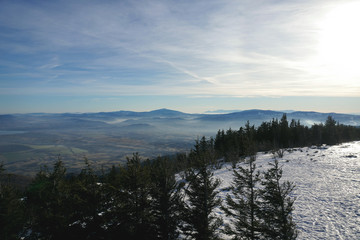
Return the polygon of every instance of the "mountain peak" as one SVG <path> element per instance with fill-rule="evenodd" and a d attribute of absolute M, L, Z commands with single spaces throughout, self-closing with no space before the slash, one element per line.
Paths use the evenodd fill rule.
<path fill-rule="evenodd" d="M 175 117 L 182 115 L 186 114 L 185 113 L 178 111 L 165 108 L 161 108 L 163 109 L 159 109 L 148 112 L 148 114 L 160 116 L 170 117 L 174 117 L 177 116 Z"/>
<path fill-rule="evenodd" d="M 177 112 L 177 111 L 165 108 L 160 108 L 162 109 L 158 109 L 150 111 L 151 112 Z"/>

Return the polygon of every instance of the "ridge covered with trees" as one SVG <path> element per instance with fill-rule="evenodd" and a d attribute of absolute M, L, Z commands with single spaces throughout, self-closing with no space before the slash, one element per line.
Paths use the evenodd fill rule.
<path fill-rule="evenodd" d="M 227 131 L 221 130 L 218 131 L 214 140 L 214 149 L 218 157 L 225 157 L 226 161 L 230 161 L 235 160 L 239 157 L 243 157 L 247 155 L 246 151 L 251 140 L 257 151 L 264 151 L 277 150 L 292 147 L 302 147 L 314 145 L 323 145 L 321 144 L 333 145 L 345 142 L 360 140 L 360 127 L 345 125 L 338 123 L 329 115 L 325 123 L 315 124 L 310 127 L 301 124 L 299 120 L 297 121 L 293 119 L 289 122 L 285 113 L 280 120 L 274 119 L 268 122 L 263 122 L 260 126 L 256 128 L 248 122 L 245 126 L 237 130 L 228 129 Z"/>
<path fill-rule="evenodd" d="M 143 160 L 137 153 L 128 158 L 126 164 L 112 167 L 110 170 L 96 169 L 86 160 L 83 168 L 79 174 L 69 174 L 60 157 L 51 169 L 44 167 L 37 174 L 29 186 L 23 191 L 15 188 L 1 164 L 0 169 L 0 239 L 64 239 L 68 238 L 85 239 L 220 239 L 225 235 L 238 239 L 297 239 L 296 223 L 292 219 L 293 204 L 295 200 L 291 194 L 295 187 L 293 183 L 281 180 L 282 170 L 276 158 L 265 171 L 258 171 L 256 164 L 256 152 L 315 144 L 332 144 L 360 139 L 360 128 L 341 125 L 329 117 L 325 124 L 314 125 L 308 128 L 293 120 L 289 124 L 285 114 L 280 121 L 275 119 L 270 122 L 265 122 L 257 128 L 247 123 L 245 127 L 238 130 L 219 131 L 215 138 L 196 140 L 195 144 L 188 154 L 178 154 L 175 158 L 163 157 Z M 223 202 L 218 195 L 220 181 L 213 176 L 213 169 L 222 167 L 219 159 L 233 162 L 233 181 L 226 198 Z M 231 224 L 225 224 L 220 216 L 214 213 L 215 209 L 221 209 L 231 220 Z"/>

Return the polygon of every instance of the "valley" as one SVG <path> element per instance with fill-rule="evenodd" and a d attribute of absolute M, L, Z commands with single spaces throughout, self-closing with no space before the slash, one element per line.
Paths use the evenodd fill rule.
<path fill-rule="evenodd" d="M 160 155 L 174 155 L 181 152 L 189 151 L 197 138 L 215 136 L 217 129 L 238 129 L 244 126 L 248 120 L 257 127 L 264 121 L 269 121 L 276 118 L 280 119 L 284 112 L 257 110 L 249 110 L 240 112 L 221 114 L 191 114 L 165 109 L 161 109 L 148 112 L 134 112 L 128 111 L 73 114 L 68 113 L 58 114 L 24 114 L 0 115 L 0 160 L 8 171 L 13 173 L 32 176 L 44 165 L 51 166 L 60 157 L 68 167 L 69 172 L 75 172 L 81 169 L 85 158 L 100 168 L 107 168 L 124 162 L 126 158 L 136 152 L 145 158 L 154 158 Z M 287 112 L 288 119 L 300 120 L 305 125 L 324 122 L 329 115 L 333 116 L 336 120 L 343 124 L 360 125 L 360 116 L 343 114 L 307 112 Z"/>

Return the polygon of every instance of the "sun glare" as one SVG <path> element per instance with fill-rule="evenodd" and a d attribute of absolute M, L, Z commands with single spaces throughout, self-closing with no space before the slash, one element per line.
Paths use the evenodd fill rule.
<path fill-rule="evenodd" d="M 359 28 L 360 20 L 360 2 L 353 2 L 348 4 L 338 5 L 329 12 L 321 23 L 320 28 L 320 34 L 318 51 L 320 64 L 330 73 L 337 74 L 337 75 L 351 77 L 360 76 L 360 26 Z"/>

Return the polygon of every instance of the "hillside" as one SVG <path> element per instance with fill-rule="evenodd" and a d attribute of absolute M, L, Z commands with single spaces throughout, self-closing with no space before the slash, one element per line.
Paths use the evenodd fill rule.
<path fill-rule="evenodd" d="M 283 167 L 283 181 L 288 180 L 294 182 L 296 186 L 293 197 L 297 198 L 294 205 L 295 209 L 293 216 L 299 231 L 298 239 L 360 239 L 360 228 L 359 224 L 360 218 L 360 195 L 359 191 L 360 179 L 360 141 L 333 146 L 310 147 L 289 149 L 279 161 Z M 229 192 L 222 190 L 227 188 L 230 184 L 232 180 L 232 170 L 231 165 L 224 165 L 222 169 L 214 171 L 214 177 L 221 179 L 220 192 L 220 196 L 223 200 Z M 264 169 L 273 158 L 272 153 L 258 153 L 256 163 L 259 169 Z M 221 210 L 217 209 L 216 213 L 224 216 Z M 225 218 L 225 223 L 229 220 Z"/>
<path fill-rule="evenodd" d="M 85 161 L 79 174 L 67 174 L 67 168 L 61 160 L 57 161 L 51 169 L 40 171 L 22 195 L 7 189 L 7 174 L 0 180 L 5 188 L 1 188 L 2 196 L 10 210 L 1 219 L 12 219 L 5 224 L 4 230 L 18 231 L 22 234 L 32 233 L 47 236 L 72 236 L 76 232 L 79 236 L 97 234 L 96 238 L 108 236 L 118 237 L 127 234 L 141 235 L 141 239 L 156 239 L 148 236 L 144 228 L 151 233 L 154 225 L 153 219 L 158 217 L 162 219 L 164 213 L 157 208 L 165 195 L 174 200 L 166 211 L 170 211 L 174 226 L 187 226 L 187 218 L 179 218 L 181 206 L 185 206 L 186 212 L 190 214 L 188 204 L 191 199 L 188 190 L 191 183 L 216 182 L 215 179 L 220 180 L 220 185 L 215 189 L 220 193 L 208 195 L 221 200 L 208 212 L 222 218 L 225 223 L 231 223 L 231 219 L 225 215 L 219 204 L 226 206 L 225 196 L 232 193 L 229 188 L 234 178 L 231 163 L 218 162 L 221 158 L 215 158 L 212 142 L 203 138 L 198 141 L 188 155 L 178 156 L 175 161 L 165 157 L 146 161 L 136 154 L 126 162 L 126 164 L 97 175 L 92 165 Z M 296 186 L 289 198 L 296 199 L 292 213 L 299 234 L 298 239 L 358 239 L 360 230 L 358 223 L 359 219 L 359 193 L 358 188 L 360 181 L 359 173 L 360 167 L 360 140 L 331 146 L 325 145 L 285 149 L 283 157 L 278 159 L 283 170 L 281 181 L 292 181 Z M 256 160 L 257 169 L 263 172 L 274 159 L 273 152 L 257 152 Z M 197 177 L 204 169 L 209 173 L 210 181 L 203 181 Z M 181 172 L 176 175 L 174 170 L 183 167 L 189 175 L 185 179 L 181 178 L 186 175 Z M 229 236 L 219 231 L 224 225 L 214 230 L 221 235 L 222 239 L 230 239 Z M 195 192 L 201 200 L 204 189 L 200 188 Z M 9 145 L 9 152 L 21 146 Z M 135 212 L 140 212 L 141 218 L 132 218 Z M 178 229 L 181 237 L 190 233 Z M 206 163 L 216 163 L 216 171 Z M 158 195 L 160 188 L 167 193 Z M 25 214 L 28 209 L 33 214 Z M 242 161 L 236 165 L 245 165 Z M 169 222 L 165 221 L 165 226 L 169 226 Z M 258 183 L 255 188 L 262 188 Z M 194 211 L 197 217 L 199 211 Z M 58 224 L 61 218 L 63 224 Z M 44 212 L 44 205 L 48 206 Z M 118 226 L 118 222 L 125 224 Z M 27 222 L 34 223 L 28 226 Z M 137 198 L 142 200 L 137 203 Z M 261 198 L 261 193 L 257 192 Z"/>

